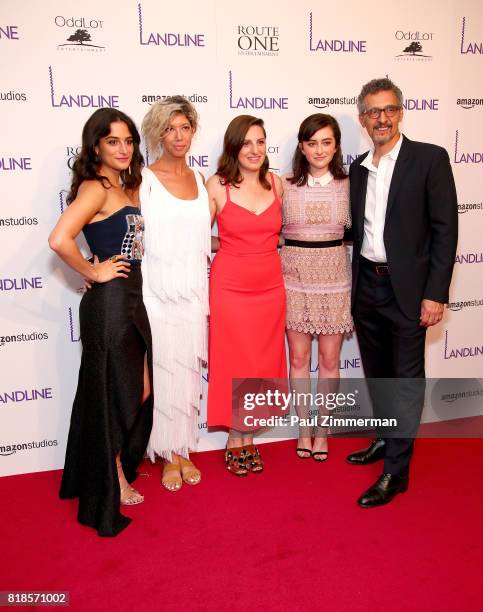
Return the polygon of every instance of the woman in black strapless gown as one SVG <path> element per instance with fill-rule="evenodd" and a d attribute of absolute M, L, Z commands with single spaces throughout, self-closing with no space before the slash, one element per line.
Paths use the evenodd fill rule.
<path fill-rule="evenodd" d="M 137 475 L 136 470 L 144 454 L 152 427 L 151 362 L 151 335 L 146 311 L 142 299 L 141 259 L 143 252 L 143 220 L 138 206 L 130 200 L 141 181 L 142 156 L 139 150 L 139 135 L 133 121 L 116 109 L 98 109 L 84 126 L 82 150 L 73 167 L 73 180 L 68 200 L 70 205 L 63 214 L 49 238 L 49 244 L 65 262 L 87 279 L 92 287 L 82 298 L 80 306 L 80 333 L 83 349 L 77 391 L 73 406 L 63 475 L 60 493 L 61 498 L 79 498 L 78 519 L 80 523 L 96 528 L 100 536 L 114 536 L 127 526 L 131 520 L 120 513 L 120 504 L 133 505 L 143 501 L 143 496 L 130 485 Z M 82 230 L 94 258 L 94 264 L 85 260 L 74 241 Z"/>

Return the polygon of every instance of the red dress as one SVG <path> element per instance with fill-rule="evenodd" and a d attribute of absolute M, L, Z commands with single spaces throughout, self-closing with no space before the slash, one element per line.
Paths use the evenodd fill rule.
<path fill-rule="evenodd" d="M 281 202 L 274 185 L 273 175 L 270 174 L 274 196 L 272 204 L 258 215 L 231 201 L 229 188 L 226 184 L 227 201 L 223 209 L 217 216 L 220 247 L 211 266 L 210 283 L 208 425 L 231 428 L 232 424 L 232 380 L 238 378 L 268 378 L 285 379 L 287 375 L 285 344 L 286 299 L 280 259 L 277 246 L 282 223 Z"/>

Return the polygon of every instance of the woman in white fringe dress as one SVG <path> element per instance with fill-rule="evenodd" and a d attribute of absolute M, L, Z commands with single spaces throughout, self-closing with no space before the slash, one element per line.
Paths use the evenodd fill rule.
<path fill-rule="evenodd" d="M 194 485 L 201 481 L 201 473 L 189 459 L 189 452 L 196 449 L 198 436 L 198 418 L 202 387 L 201 373 L 203 362 L 207 362 L 207 339 L 208 291 L 207 262 L 211 252 L 211 231 L 208 198 L 202 175 L 188 167 L 186 159 L 197 124 L 197 112 L 183 96 L 173 96 L 153 104 L 143 121 L 142 131 L 149 148 L 158 154 L 157 161 L 143 170 L 140 191 L 140 203 L 145 222 L 145 254 L 142 265 L 143 281 L 143 298 L 151 326 L 153 342 L 153 380 L 154 414 L 152 431 L 146 453 L 153 462 L 157 455 L 164 460 L 162 483 L 169 491 L 179 491 L 183 482 Z"/>

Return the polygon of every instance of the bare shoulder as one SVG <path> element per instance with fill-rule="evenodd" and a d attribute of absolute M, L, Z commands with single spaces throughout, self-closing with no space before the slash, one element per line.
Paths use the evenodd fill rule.
<path fill-rule="evenodd" d="M 281 188 L 282 186 L 282 178 L 278 175 L 274 173 L 272 173 L 274 180 L 274 182 L 276 186 Z"/>
<path fill-rule="evenodd" d="M 98 203 L 101 207 L 107 199 L 107 189 L 103 186 L 101 182 L 97 180 L 85 180 L 80 185 L 77 193 L 76 200 L 80 199 L 84 200 L 88 200 L 93 203 Z"/>
<path fill-rule="evenodd" d="M 221 182 L 219 175 L 215 174 L 208 178 L 206 182 L 206 187 L 208 191 L 214 194 L 215 194 L 224 190 L 224 187 Z"/>
<path fill-rule="evenodd" d="M 71 236 L 76 236 L 85 224 L 89 223 L 100 211 L 104 209 L 108 196 L 107 194 L 108 190 L 102 185 L 100 181 L 92 180 L 85 180 L 80 185 L 76 196 L 74 200 L 64 211 L 61 218 L 61 223 L 63 227 L 68 228 L 68 231 Z"/>
<path fill-rule="evenodd" d="M 284 190 L 283 187 L 282 180 L 280 176 L 274 173 L 272 173 L 273 178 L 275 187 L 278 194 L 280 196 L 282 195 Z"/>
<path fill-rule="evenodd" d="M 293 173 L 291 172 L 286 172 L 288 173 L 284 173 L 281 177 L 282 187 L 284 194 L 285 194 L 294 189 L 294 185 L 292 182 L 293 177 Z"/>
<path fill-rule="evenodd" d="M 218 185 L 221 186 L 221 182 L 220 177 L 218 174 L 213 174 L 215 175 L 210 176 L 206 182 L 207 185 L 214 186 Z"/>

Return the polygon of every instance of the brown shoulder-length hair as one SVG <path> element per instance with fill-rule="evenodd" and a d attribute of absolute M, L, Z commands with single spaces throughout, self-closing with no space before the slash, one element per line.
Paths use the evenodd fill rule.
<path fill-rule="evenodd" d="M 309 164 L 300 147 L 301 143 L 309 141 L 317 131 L 325 127 L 331 127 L 334 136 L 337 148 L 336 152 L 329 165 L 329 170 L 336 179 L 344 179 L 347 175 L 343 165 L 341 147 L 341 133 L 339 125 L 336 119 L 328 114 L 317 113 L 309 116 L 301 123 L 298 133 L 298 143 L 292 161 L 292 176 L 288 178 L 289 182 L 298 186 L 302 186 L 306 185 L 309 172 Z"/>
<path fill-rule="evenodd" d="M 134 148 L 130 168 L 121 172 L 121 179 L 123 186 L 126 190 L 135 190 L 141 183 L 141 171 L 145 161 L 140 151 L 140 135 L 132 119 L 118 109 L 110 108 L 100 108 L 91 115 L 84 126 L 82 133 L 82 143 L 81 150 L 74 162 L 72 169 L 72 178 L 70 191 L 67 197 L 67 204 L 71 204 L 76 197 L 81 183 L 86 180 L 97 180 L 106 188 L 110 188 L 111 185 L 107 177 L 98 174 L 101 162 L 95 150 L 99 143 L 100 139 L 109 135 L 111 131 L 111 123 L 120 121 L 126 124 L 133 139 Z"/>
<path fill-rule="evenodd" d="M 238 157 L 248 131 L 253 126 L 260 126 L 266 138 L 266 133 L 263 120 L 250 115 L 239 115 L 232 120 L 228 126 L 225 133 L 222 153 L 218 161 L 218 165 L 216 173 L 220 178 L 220 182 L 224 185 L 227 184 L 237 188 L 243 179 L 240 171 Z M 269 161 L 267 155 L 259 171 L 259 180 L 264 189 L 271 190 L 271 185 L 267 178 L 267 174 L 269 169 Z"/>

